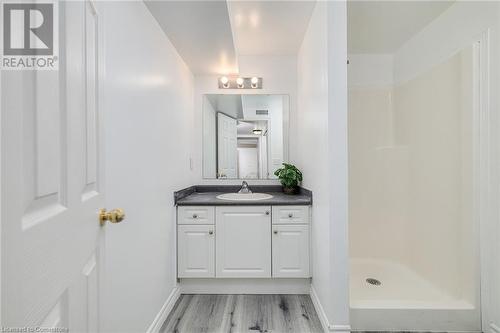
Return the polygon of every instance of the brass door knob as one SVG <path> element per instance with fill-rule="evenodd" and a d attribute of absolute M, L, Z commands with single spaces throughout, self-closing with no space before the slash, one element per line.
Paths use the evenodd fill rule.
<path fill-rule="evenodd" d="M 105 208 L 99 210 L 99 221 L 101 226 L 103 226 L 106 222 L 107 221 L 111 223 L 118 223 L 124 220 L 125 216 L 124 210 L 120 208 L 114 209 L 108 212 Z"/>

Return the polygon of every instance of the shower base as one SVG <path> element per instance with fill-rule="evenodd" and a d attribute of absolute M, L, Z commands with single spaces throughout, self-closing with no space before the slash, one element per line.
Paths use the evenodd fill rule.
<path fill-rule="evenodd" d="M 455 298 L 430 282 L 406 266 L 386 260 L 351 258 L 350 284 L 351 316 L 351 325 L 353 330 L 370 331 L 481 331 L 480 316 L 479 309 L 469 302 Z"/>

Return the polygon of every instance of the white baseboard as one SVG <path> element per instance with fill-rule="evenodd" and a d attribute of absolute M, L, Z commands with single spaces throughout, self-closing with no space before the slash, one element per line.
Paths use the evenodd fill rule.
<path fill-rule="evenodd" d="M 327 316 L 325 311 L 313 286 L 311 284 L 310 291 L 310 296 L 319 318 L 325 332 L 350 333 L 351 329 L 350 325 L 340 325 L 330 324 Z"/>
<path fill-rule="evenodd" d="M 181 279 L 180 286 L 182 294 L 310 294 L 310 278 L 299 279 L 301 278 L 294 279 L 258 278 L 208 278 L 204 279 L 196 278 Z"/>
<path fill-rule="evenodd" d="M 320 302 L 316 292 L 313 286 L 311 284 L 310 292 L 310 296 L 317 313 L 321 323 L 325 332 L 329 332 L 329 324 L 328 319 L 324 310 Z"/>
<path fill-rule="evenodd" d="M 500 333 L 500 327 L 494 324 L 495 323 L 490 323 L 490 327 L 491 333 Z"/>
<path fill-rule="evenodd" d="M 180 292 L 180 288 L 176 286 L 173 289 L 157 315 L 148 329 L 146 333 L 157 333 L 173 308 L 179 298 L 181 294 Z"/>

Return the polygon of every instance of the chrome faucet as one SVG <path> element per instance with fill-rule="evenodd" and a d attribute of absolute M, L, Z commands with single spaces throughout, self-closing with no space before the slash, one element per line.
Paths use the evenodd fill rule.
<path fill-rule="evenodd" d="M 242 185 L 241 189 L 237 192 L 240 193 L 245 194 L 252 193 L 252 192 L 249 188 L 248 183 L 245 181 L 242 182 Z"/>

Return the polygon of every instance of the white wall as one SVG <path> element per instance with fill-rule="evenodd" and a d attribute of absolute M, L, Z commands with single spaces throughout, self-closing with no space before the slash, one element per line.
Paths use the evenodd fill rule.
<path fill-rule="evenodd" d="M 296 111 L 297 71 L 297 60 L 295 56 L 240 56 L 238 59 L 240 76 L 258 76 L 263 78 L 263 89 L 251 90 L 245 91 L 245 94 L 281 94 L 289 96 L 289 113 L 291 118 L 289 129 L 284 128 L 284 136 L 288 138 L 288 132 L 291 132 L 294 125 L 293 120 L 293 116 Z M 194 154 L 193 154 L 196 177 L 194 182 L 198 184 L 241 184 L 241 180 L 227 180 L 203 179 L 202 172 L 202 148 L 203 144 L 202 139 L 202 102 L 204 94 L 241 94 L 241 90 L 225 90 L 222 92 L 218 87 L 218 76 L 195 76 L 194 107 L 195 117 L 193 125 L 195 133 Z M 251 180 L 251 184 L 279 184 L 277 180 Z M 293 145 L 294 138 L 290 135 L 289 148 Z M 293 160 L 293 156 L 289 155 L 290 160 Z"/>
<path fill-rule="evenodd" d="M 394 58 L 392 54 L 348 54 L 349 61 L 348 72 L 348 85 L 351 88 L 366 87 L 368 86 L 373 87 L 385 87 L 392 86 L 394 79 L 393 64 Z"/>
<path fill-rule="evenodd" d="M 331 290 L 330 294 L 333 304 L 329 317 L 335 330 L 340 331 L 350 331 L 349 304 L 349 296 L 348 211 L 348 100 L 347 77 L 347 6 L 346 1 L 328 2 L 328 24 L 327 28 L 328 34 L 328 85 L 329 107 L 328 111 L 329 117 L 328 121 L 329 129 L 329 170 L 330 174 L 329 185 L 331 190 L 329 207 L 330 211 L 330 255 L 331 259 L 330 278 Z"/>
<path fill-rule="evenodd" d="M 105 332 L 145 332 L 153 321 L 176 284 L 175 249 L 175 216 L 172 192 L 192 184 L 189 163 L 193 132 L 193 76 L 172 45 L 142 2 L 96 2 L 105 32 L 105 76 L 101 94 L 104 104 L 107 208 L 124 207 L 127 216 L 125 221 L 116 225 L 107 225 L 105 237 L 105 280 L 102 286 L 103 293 L 101 330 Z"/>
<path fill-rule="evenodd" d="M 326 3 L 319 1 L 316 5 L 298 55 L 297 74 L 298 92 L 298 105 L 295 119 L 296 125 L 296 130 L 293 134 L 297 139 L 292 152 L 296 165 L 304 174 L 303 186 L 313 191 L 312 224 L 312 285 L 325 311 L 330 312 L 331 308 L 329 270 L 330 266 L 329 245 L 330 241 L 329 234 L 330 227 L 329 204 L 330 195 L 328 179 L 329 175 L 328 130 L 328 76 L 327 41 L 327 24 Z"/>
<path fill-rule="evenodd" d="M 349 327 L 347 209 L 347 77 L 346 69 L 347 51 L 347 37 L 346 2 L 317 2 L 299 52 L 297 69 L 298 81 L 298 107 L 294 120 L 292 160 L 304 173 L 304 186 L 313 191 L 312 262 L 313 275 L 312 286 L 319 305 L 323 324 L 328 330 L 349 331 Z"/>

